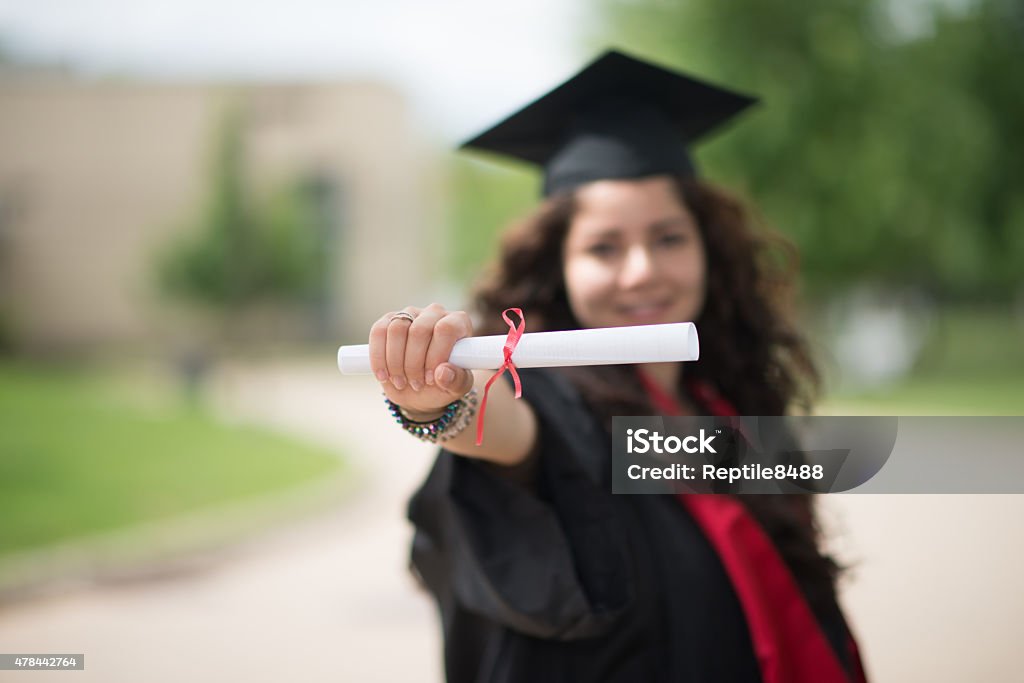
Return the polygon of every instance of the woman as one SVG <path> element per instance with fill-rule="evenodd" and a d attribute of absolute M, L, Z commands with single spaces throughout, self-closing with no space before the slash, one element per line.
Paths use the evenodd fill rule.
<path fill-rule="evenodd" d="M 697 178 L 682 137 L 692 140 L 753 102 L 745 98 L 611 51 L 560 87 L 467 144 L 517 156 L 544 165 L 546 201 L 505 240 L 497 270 L 475 297 L 481 325 L 475 328 L 468 314 L 434 305 L 384 315 L 370 330 L 371 364 L 399 424 L 416 435 L 445 444 L 428 479 L 409 506 L 416 529 L 412 564 L 439 603 L 444 628 L 446 670 L 450 681 L 823 681 L 864 680 L 857 653 L 835 599 L 836 564 L 818 551 L 812 502 L 807 496 L 612 496 L 609 480 L 610 422 L 612 415 L 685 414 L 780 415 L 809 398 L 817 380 L 804 343 L 784 316 L 785 279 L 770 269 L 769 250 L 775 243 L 752 231 L 739 203 Z M 470 424 L 490 373 L 473 373 L 446 363 L 454 342 L 466 336 L 503 333 L 502 312 L 521 307 L 532 331 L 555 330 L 695 321 L 705 343 L 699 362 L 521 371 L 522 399 L 504 382 L 493 383 L 488 396 L 484 439 L 478 446 Z"/>

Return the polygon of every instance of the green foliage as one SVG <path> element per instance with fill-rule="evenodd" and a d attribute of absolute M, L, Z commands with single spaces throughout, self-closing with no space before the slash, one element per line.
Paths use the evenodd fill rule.
<path fill-rule="evenodd" d="M 535 173 L 521 165 L 484 161 L 464 155 L 451 158 L 450 175 L 453 199 L 453 240 L 450 268 L 453 275 L 462 280 L 470 279 L 479 272 L 483 264 L 491 261 L 496 253 L 497 237 L 512 221 L 521 217 L 535 204 L 538 193 L 538 179 Z"/>
<path fill-rule="evenodd" d="M 923 347 L 911 374 L 912 379 L 942 378 L 947 379 L 1000 380 L 1017 386 L 1018 398 L 1024 403 L 1024 313 L 1009 314 L 1003 307 L 975 306 L 960 308 L 948 308 L 936 311 Z"/>
<path fill-rule="evenodd" d="M 948 307 L 936 311 L 927 325 L 923 346 L 910 373 L 895 383 L 867 388 L 855 385 L 834 387 L 821 409 L 824 413 L 845 414 L 1024 415 L 1024 316 L 1009 314 L 1004 306 L 972 306 L 966 307 Z"/>
<path fill-rule="evenodd" d="M 748 114 L 734 131 L 699 152 L 706 176 L 741 190 L 759 206 L 770 222 L 792 236 L 804 252 L 804 271 L 813 289 L 822 293 L 869 280 L 896 285 L 921 285 L 942 298 L 979 297 L 1009 299 L 1021 285 L 1024 271 L 1024 201 L 1017 185 L 1024 174 L 1024 88 L 1020 88 L 1019 65 L 1024 59 L 1024 19 L 1018 6 L 1006 0 L 977 0 L 952 10 L 941 4 L 919 4 L 913 27 L 893 20 L 893 13 L 907 7 L 883 0 L 733 0 L 726 2 L 643 0 L 601 0 L 603 24 L 593 43 L 612 44 L 763 96 L 765 106 Z"/>
<path fill-rule="evenodd" d="M 170 406 L 146 409 L 115 394 L 93 377 L 55 370 L 2 363 L 0 367 L 0 520 L 0 554 L 191 512 L 230 501 L 268 494 L 322 477 L 338 469 L 338 456 L 258 429 L 222 426 L 201 412 Z"/>
<path fill-rule="evenodd" d="M 230 311 L 242 306 L 268 300 L 298 302 L 309 301 L 322 285 L 324 259 L 315 210 L 308 187 L 302 182 L 294 182 L 255 202 L 246 193 L 244 152 L 241 124 L 237 111 L 232 110 L 225 119 L 217 142 L 210 187 L 210 196 L 196 228 L 185 232 L 161 256 L 159 275 L 161 287 L 171 295 L 221 311 Z"/>

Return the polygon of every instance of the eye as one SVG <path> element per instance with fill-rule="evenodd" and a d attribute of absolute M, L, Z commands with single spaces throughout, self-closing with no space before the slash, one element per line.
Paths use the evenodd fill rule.
<path fill-rule="evenodd" d="M 680 232 L 676 232 L 672 233 L 667 233 L 663 234 L 656 239 L 656 245 L 663 246 L 671 247 L 685 244 L 689 240 L 689 236 Z"/>
<path fill-rule="evenodd" d="M 601 242 L 589 246 L 586 250 L 588 254 L 601 258 L 608 258 L 616 254 L 617 248 L 614 244 L 607 242 Z"/>

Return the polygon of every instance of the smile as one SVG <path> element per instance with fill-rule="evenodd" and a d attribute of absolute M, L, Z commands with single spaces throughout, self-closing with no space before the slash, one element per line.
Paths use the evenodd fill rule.
<path fill-rule="evenodd" d="M 670 307 L 670 303 L 647 303 L 643 304 L 630 306 L 622 306 L 618 308 L 619 313 L 627 317 L 641 320 L 658 318 L 666 313 Z"/>

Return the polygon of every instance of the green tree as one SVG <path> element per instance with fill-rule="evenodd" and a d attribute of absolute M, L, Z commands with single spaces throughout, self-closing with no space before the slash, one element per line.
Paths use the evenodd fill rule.
<path fill-rule="evenodd" d="M 288 184 L 257 200 L 248 193 L 245 181 L 245 163 L 240 114 L 234 107 L 226 115 L 215 145 L 209 196 L 196 226 L 183 232 L 161 255 L 159 272 L 161 286 L 167 293 L 230 317 L 235 312 L 260 303 L 309 303 L 322 288 L 325 263 L 316 210 L 306 183 L 300 180 Z"/>
<path fill-rule="evenodd" d="M 761 207 L 769 222 L 791 235 L 803 250 L 805 274 L 812 289 L 823 294 L 863 281 L 924 286 L 942 297 L 1008 296 L 1024 273 L 1024 201 L 1017 189 L 1024 157 L 1022 89 L 1016 71 L 1024 52 L 1019 7 L 1008 0 L 981 0 L 955 9 L 925 4 L 912 30 L 898 29 L 891 14 L 897 5 L 881 0 L 732 0 L 728 2 L 667 2 L 663 0 L 601 0 L 601 23 L 593 35 L 595 45 L 617 44 L 640 54 L 761 95 L 767 106 L 751 114 L 731 133 L 697 153 L 709 176 L 741 190 Z"/>

